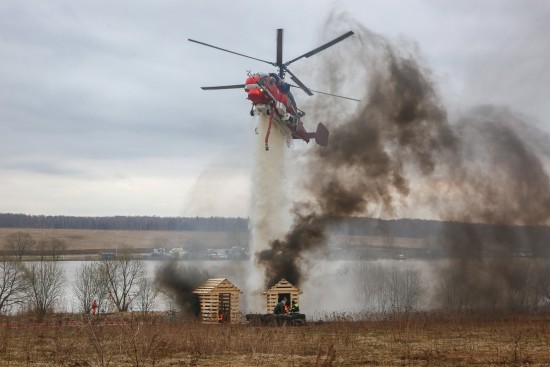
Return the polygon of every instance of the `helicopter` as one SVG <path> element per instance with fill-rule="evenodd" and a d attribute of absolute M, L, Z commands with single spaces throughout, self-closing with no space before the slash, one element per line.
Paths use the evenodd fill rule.
<path fill-rule="evenodd" d="M 308 58 L 336 44 L 353 35 L 355 33 L 350 31 L 318 47 L 287 62 L 283 62 L 283 29 L 277 29 L 276 50 L 276 61 L 272 62 L 249 56 L 189 38 L 188 41 L 247 58 L 270 64 L 278 69 L 278 73 L 255 73 L 247 72 L 247 78 L 244 84 L 224 85 L 220 86 L 200 87 L 204 90 L 242 89 L 247 93 L 247 99 L 251 101 L 252 105 L 250 112 L 251 117 L 260 112 L 270 117 L 265 137 L 265 151 L 269 150 L 269 137 L 273 121 L 277 123 L 288 140 L 295 139 L 300 139 L 308 143 L 313 138 L 318 145 L 325 147 L 328 145 L 329 131 L 320 121 L 315 132 L 308 132 L 304 127 L 301 119 L 306 113 L 297 107 L 289 88 L 298 88 L 304 91 L 307 95 L 312 96 L 317 93 L 355 101 L 360 101 L 353 98 L 317 91 L 310 89 L 289 70 L 289 65 L 303 58 Z M 290 79 L 296 83 L 295 85 L 284 82 L 286 73 L 290 74 Z"/>

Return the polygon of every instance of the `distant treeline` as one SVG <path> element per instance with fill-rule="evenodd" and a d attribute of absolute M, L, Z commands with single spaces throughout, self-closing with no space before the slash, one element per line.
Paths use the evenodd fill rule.
<path fill-rule="evenodd" d="M 19 228 L 74 229 L 97 230 L 123 230 L 168 231 L 224 231 L 247 230 L 248 226 L 248 220 L 244 218 L 236 218 L 214 217 L 207 218 L 197 217 L 168 217 L 146 216 L 121 216 L 99 217 L 57 216 L 15 214 L 8 213 L 4 214 L 0 214 L 0 228 Z"/>
<path fill-rule="evenodd" d="M 437 221 L 433 220 L 405 219 L 387 220 L 374 218 L 355 217 L 336 220 L 329 232 L 350 235 L 365 236 L 384 236 L 416 238 L 444 237 L 476 233 L 476 237 L 489 238 L 498 242 L 522 242 L 533 240 L 539 243 L 550 243 L 550 227 L 528 227 L 505 225 L 494 225 Z M 246 231 L 248 227 L 248 218 L 214 217 L 178 217 L 132 216 L 88 217 L 31 215 L 6 213 L 0 215 L 0 228 L 33 228 L 66 229 L 111 230 L 191 231 Z"/>

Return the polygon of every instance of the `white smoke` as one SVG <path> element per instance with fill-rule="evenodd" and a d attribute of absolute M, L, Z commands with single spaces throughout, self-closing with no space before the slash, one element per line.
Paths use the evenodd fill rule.
<path fill-rule="evenodd" d="M 285 153 L 287 149 L 286 138 L 277 123 L 273 121 L 269 139 L 269 151 L 265 150 L 265 137 L 269 122 L 269 117 L 260 112 L 258 120 L 257 135 L 257 142 L 254 153 L 254 160 L 250 217 L 251 244 L 249 251 L 253 254 L 269 248 L 269 242 L 282 237 L 286 232 L 290 224 L 288 195 L 286 191 L 285 162 Z M 262 293 L 266 291 L 264 287 L 265 274 L 264 269 L 257 264 L 255 257 L 251 256 L 251 263 L 247 286 L 247 306 L 251 312 L 265 312 L 265 300 Z"/>

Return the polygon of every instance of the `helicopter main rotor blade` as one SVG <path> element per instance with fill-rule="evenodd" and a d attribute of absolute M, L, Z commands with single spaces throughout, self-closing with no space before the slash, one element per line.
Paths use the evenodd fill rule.
<path fill-rule="evenodd" d="M 237 85 L 233 85 L 217 86 L 205 87 L 201 87 L 201 89 L 206 90 L 213 90 L 232 89 L 238 89 L 242 88 L 243 89 L 245 88 L 245 84 L 241 84 Z"/>
<path fill-rule="evenodd" d="M 305 93 L 311 96 L 313 95 L 313 94 L 308 87 L 299 80 L 287 67 L 283 65 L 284 70 L 290 74 L 291 75 L 291 79 L 303 90 L 305 91 Z"/>
<path fill-rule="evenodd" d="M 277 46 L 276 55 L 276 66 L 280 68 L 282 66 L 283 62 L 283 54 L 282 56 L 283 51 L 282 47 L 283 43 L 283 29 L 277 29 L 277 43 L 276 48 Z M 283 77 L 281 68 L 279 74 L 281 78 Z"/>
<path fill-rule="evenodd" d="M 266 63 L 275 66 L 277 65 L 275 63 L 260 59 L 249 56 L 225 49 L 215 46 L 202 42 L 191 39 L 188 39 L 188 41 L 203 45 L 209 47 L 223 51 L 241 56 L 255 60 Z"/>
<path fill-rule="evenodd" d="M 361 100 L 349 97 L 338 95 L 328 93 L 314 90 L 310 89 L 312 92 L 326 95 L 350 100 L 360 102 Z M 301 88 L 301 87 L 290 84 L 288 84 L 292 87 L 297 88 Z"/>
<path fill-rule="evenodd" d="M 308 52 L 285 63 L 284 66 L 287 66 L 296 61 L 304 57 L 308 58 L 320 52 L 349 37 L 353 35 L 355 33 L 351 31 L 350 31 L 323 45 L 318 47 L 315 49 Z"/>

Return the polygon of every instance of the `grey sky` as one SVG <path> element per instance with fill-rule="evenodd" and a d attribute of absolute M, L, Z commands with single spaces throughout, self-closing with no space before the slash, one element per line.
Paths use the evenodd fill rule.
<path fill-rule="evenodd" d="M 199 86 L 244 83 L 245 70 L 271 71 L 271 66 L 187 42 L 191 38 L 263 59 L 275 59 L 275 29 L 285 28 L 284 54 L 286 60 L 304 53 L 328 40 L 320 37 L 325 19 L 333 10 L 348 12 L 366 26 L 397 41 L 402 38 L 416 42 L 437 80 L 450 110 L 486 103 L 504 104 L 535 119 L 540 127 L 549 131 L 550 62 L 550 2 L 542 1 L 315 1 L 108 1 L 36 1 L 4 0 L 0 7 L 0 212 L 78 215 L 193 215 L 248 216 L 248 211 L 255 121 L 248 115 L 250 106 L 241 90 L 205 92 Z M 315 64 L 313 58 L 295 62 L 295 72 Z M 313 89 L 315 80 L 304 80 Z M 297 93 L 299 103 L 307 97 Z"/>

